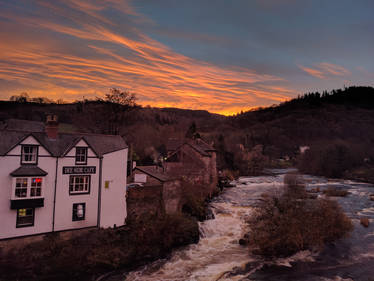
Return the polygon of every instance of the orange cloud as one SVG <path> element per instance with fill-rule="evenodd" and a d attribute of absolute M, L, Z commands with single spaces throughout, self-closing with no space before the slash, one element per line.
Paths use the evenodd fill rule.
<path fill-rule="evenodd" d="M 349 75 L 350 73 L 350 71 L 344 68 L 344 67 L 329 63 L 324 62 L 319 64 L 319 67 L 325 71 L 327 73 L 329 73 L 336 76 L 340 76 Z"/>
<path fill-rule="evenodd" d="M 65 42 L 57 36 L 60 44 L 57 48 L 55 40 L 41 40 L 37 38 L 31 41 L 25 41 L 13 34 L 0 33 L 1 38 L 9 39 L 0 41 L 0 79 L 10 82 L 16 85 L 6 91 L 7 97 L 27 90 L 31 96 L 47 96 L 51 98 L 60 98 L 71 100 L 103 95 L 112 87 L 127 89 L 137 94 L 141 105 L 180 107 L 195 109 L 205 109 L 217 113 L 230 114 L 256 106 L 272 104 L 286 100 L 296 92 L 285 86 L 286 82 L 281 77 L 265 74 L 260 74 L 251 69 L 230 66 L 222 67 L 179 54 L 135 28 L 126 33 L 115 27 L 115 23 L 108 21 L 101 12 L 110 7 L 128 15 L 140 17 L 127 1 L 112 0 L 88 2 L 81 0 L 68 0 L 66 6 L 56 6 L 44 1 L 40 1 L 42 6 L 65 18 L 70 19 L 69 23 L 54 22 L 51 18 L 8 16 L 8 20 L 14 19 L 26 26 L 67 36 L 76 41 L 70 41 L 64 37 Z M 326 71 L 337 72 L 342 70 L 325 64 Z M 71 50 L 71 42 L 75 42 L 81 42 Z M 82 12 L 86 17 L 78 17 Z"/>
<path fill-rule="evenodd" d="M 345 76 L 351 74 L 350 71 L 341 66 L 330 63 L 324 62 L 323 62 L 316 65 L 315 68 L 305 67 L 301 65 L 298 65 L 298 67 L 310 75 L 320 79 L 326 79 L 332 76 Z"/>

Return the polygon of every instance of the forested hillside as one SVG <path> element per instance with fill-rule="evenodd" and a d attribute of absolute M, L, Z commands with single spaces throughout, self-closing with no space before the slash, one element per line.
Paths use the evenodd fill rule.
<path fill-rule="evenodd" d="M 43 103 L 43 99 L 31 102 L 24 99 L 12 101 L 4 101 L 0 102 L 1 120 L 12 118 L 40 121 L 44 121 L 46 113 L 53 113 L 59 116 L 61 130 L 70 131 L 81 131 L 93 133 L 107 133 L 123 135 L 132 147 L 134 158 L 142 164 L 150 164 L 156 161 L 166 152 L 166 144 L 169 138 L 182 138 L 192 130 L 209 142 L 213 143 L 218 152 L 219 169 L 239 170 L 242 174 L 257 173 L 265 166 L 284 165 L 297 165 L 302 171 L 339 177 L 354 173 L 359 168 L 371 169 L 374 161 L 374 87 L 350 87 L 329 92 L 317 93 L 309 93 L 276 106 L 249 111 L 230 117 L 226 117 L 200 110 L 188 110 L 172 108 L 162 108 L 140 107 L 135 102 L 128 104 L 119 104 L 114 100 L 86 100 L 69 104 Z M 300 156 L 300 146 L 310 147 L 304 155 Z"/>

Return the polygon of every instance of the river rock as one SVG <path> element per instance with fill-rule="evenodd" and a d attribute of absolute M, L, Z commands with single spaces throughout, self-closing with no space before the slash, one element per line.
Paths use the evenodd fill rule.
<path fill-rule="evenodd" d="M 361 218 L 360 219 L 361 226 L 362 224 L 364 227 L 368 227 L 370 223 L 369 219 L 365 217 L 363 217 Z"/>
<path fill-rule="evenodd" d="M 249 242 L 245 239 L 241 238 L 240 240 L 239 238 L 239 244 L 244 246 L 245 245 L 249 244 L 247 243 Z"/>

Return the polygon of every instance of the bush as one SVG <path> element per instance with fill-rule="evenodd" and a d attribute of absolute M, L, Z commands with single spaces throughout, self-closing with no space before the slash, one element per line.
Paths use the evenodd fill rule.
<path fill-rule="evenodd" d="M 299 183 L 293 185 L 287 184 L 280 194 L 274 193 L 264 197 L 261 202 L 252 215 L 248 222 L 250 227 L 249 235 L 250 239 L 249 244 L 253 253 L 263 255 L 268 257 L 281 256 L 289 256 L 299 251 L 321 246 L 325 243 L 334 241 L 345 236 L 352 230 L 353 226 L 350 220 L 343 212 L 338 204 L 334 201 L 323 199 L 307 199 L 304 186 Z M 295 183 L 295 176 L 290 176 L 285 179 L 288 182 Z"/>

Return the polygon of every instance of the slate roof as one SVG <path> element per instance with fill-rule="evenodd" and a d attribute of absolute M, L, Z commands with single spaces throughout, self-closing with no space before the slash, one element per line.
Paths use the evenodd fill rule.
<path fill-rule="evenodd" d="M 59 133 L 57 139 L 53 140 L 48 138 L 45 132 L 30 132 L 15 130 L 0 130 L 0 155 L 4 155 L 24 139 L 31 135 L 47 150 L 55 157 L 64 155 L 82 139 L 86 142 L 99 157 L 105 154 L 127 148 L 127 144 L 121 136 L 117 135 L 84 134 L 82 133 Z"/>
<path fill-rule="evenodd" d="M 177 150 L 182 146 L 185 144 L 189 145 L 203 156 L 209 156 L 211 155 L 207 152 L 216 151 L 216 149 L 212 146 L 200 138 L 199 139 L 191 140 L 186 139 L 182 140 L 178 139 L 169 139 L 167 143 L 167 151 L 173 152 Z"/>
<path fill-rule="evenodd" d="M 161 171 L 158 169 L 162 169 L 163 168 L 158 168 L 155 166 L 136 166 L 133 170 L 137 169 L 140 171 L 144 172 L 144 173 L 149 175 L 163 182 L 171 180 L 171 178 Z"/>
<path fill-rule="evenodd" d="M 2 122 L 2 129 L 8 129 L 20 131 L 33 132 L 43 132 L 44 130 L 44 123 L 42 122 L 26 120 L 16 119 L 8 119 Z"/>
<path fill-rule="evenodd" d="M 178 149 L 181 145 L 183 145 L 185 141 L 180 139 L 169 138 L 167 142 L 166 147 L 167 151 L 174 151 Z"/>
<path fill-rule="evenodd" d="M 14 170 L 16 171 L 11 172 L 10 175 L 15 177 L 20 176 L 46 176 L 48 173 L 38 167 L 34 165 L 24 165 Z"/>

